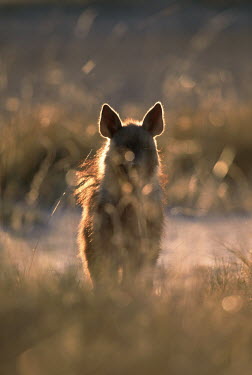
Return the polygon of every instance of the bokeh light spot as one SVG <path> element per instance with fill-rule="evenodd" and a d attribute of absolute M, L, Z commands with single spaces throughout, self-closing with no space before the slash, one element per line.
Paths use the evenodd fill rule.
<path fill-rule="evenodd" d="M 130 194 L 131 193 L 133 189 L 131 184 L 127 182 L 122 185 L 122 189 L 123 193 L 128 194 Z"/>
<path fill-rule="evenodd" d="M 91 124 L 89 125 L 88 125 L 86 129 L 86 133 L 90 136 L 93 136 L 96 132 L 96 126 L 92 124 Z"/>
<path fill-rule="evenodd" d="M 88 34 L 92 26 L 97 15 L 97 14 L 94 10 L 90 9 L 88 9 L 82 13 L 78 19 L 75 29 L 75 32 L 76 36 L 81 37 L 86 37 Z"/>
<path fill-rule="evenodd" d="M 226 162 L 221 160 L 222 161 L 218 161 L 215 165 L 213 169 L 213 173 L 219 178 L 224 178 L 227 174 L 229 169 L 227 164 Z"/>
<path fill-rule="evenodd" d="M 130 162 L 134 160 L 135 158 L 135 154 L 131 151 L 126 151 L 124 156 L 126 161 Z"/>
<path fill-rule="evenodd" d="M 5 107 L 7 111 L 12 112 L 16 112 L 19 108 L 20 104 L 20 100 L 18 98 L 14 97 L 11 97 L 7 99 L 5 103 Z"/>
<path fill-rule="evenodd" d="M 75 186 L 76 184 L 76 171 L 72 169 L 70 169 L 66 174 L 66 181 L 69 186 Z"/>
<path fill-rule="evenodd" d="M 182 87 L 186 89 L 190 89 L 194 88 L 196 84 L 191 78 L 191 77 L 185 75 L 181 75 L 179 79 L 179 81 Z"/>
<path fill-rule="evenodd" d="M 222 306 L 224 310 L 228 312 L 233 313 L 240 311 L 243 305 L 243 299 L 241 296 L 237 295 L 233 295 L 225 297 L 224 297 L 222 301 Z"/>
<path fill-rule="evenodd" d="M 144 195 L 148 195 L 152 192 L 152 188 L 151 184 L 147 184 L 143 187 L 142 192 Z"/>
<path fill-rule="evenodd" d="M 89 74 L 94 68 L 96 64 L 95 64 L 93 60 L 89 60 L 88 62 L 87 60 L 87 63 L 83 65 L 82 70 L 85 74 Z"/>

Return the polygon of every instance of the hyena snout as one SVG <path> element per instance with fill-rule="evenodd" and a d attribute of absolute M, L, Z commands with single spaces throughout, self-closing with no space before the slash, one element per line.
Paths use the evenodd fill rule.
<path fill-rule="evenodd" d="M 144 154 L 140 156 L 136 155 L 132 152 L 129 153 L 129 154 L 131 158 L 122 160 L 119 164 L 118 167 L 122 176 L 123 177 L 134 183 L 139 182 L 145 182 L 149 180 L 150 176 L 154 174 L 155 173 L 155 169 L 157 166 L 157 161 L 155 156 L 150 158 Z"/>
<path fill-rule="evenodd" d="M 142 164 L 137 164 L 137 163 L 133 161 L 131 162 L 127 162 L 119 165 L 120 171 L 122 177 L 122 181 L 128 182 L 129 183 L 134 187 L 140 187 L 145 185 L 148 181 L 146 170 L 143 166 Z"/>

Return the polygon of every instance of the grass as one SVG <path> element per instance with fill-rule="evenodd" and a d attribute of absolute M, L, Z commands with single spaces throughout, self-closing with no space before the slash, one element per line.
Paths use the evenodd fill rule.
<path fill-rule="evenodd" d="M 48 271 L 44 274 L 25 274 L 16 268 L 3 262 L 1 266 L 0 292 L 1 304 L 1 349 L 0 354 L 1 374 L 113 374 L 184 374 L 237 374 L 238 370 L 245 374 L 250 374 L 251 366 L 252 325 L 251 320 L 251 260 L 245 255 L 246 262 L 214 265 L 214 267 L 197 267 L 185 274 L 180 268 L 161 272 L 157 285 L 157 294 L 147 295 L 137 285 L 133 296 L 126 293 L 105 293 L 99 296 L 94 294 L 77 275 L 76 269 L 72 268 L 63 274 Z"/>
<path fill-rule="evenodd" d="M 2 125 L 2 140 L 0 147 L 0 178 L 1 205 L 0 221 L 17 232 L 24 233 L 39 223 L 43 223 L 43 210 L 51 210 L 65 191 L 64 205 L 73 207 L 75 203 L 72 194 L 75 183 L 75 171 L 79 164 L 90 152 L 94 154 L 101 142 L 94 116 L 83 121 L 81 113 L 66 113 L 62 107 L 43 105 L 38 109 L 33 109 L 28 113 L 22 110 L 12 114 L 8 121 Z M 158 141 L 165 172 L 168 176 L 167 194 L 169 207 L 182 207 L 185 214 L 204 214 L 216 212 L 250 212 L 252 208 L 251 190 L 251 167 L 250 162 L 252 140 L 248 131 L 252 114 L 250 108 L 244 107 L 236 114 L 229 110 L 225 115 L 225 125 L 220 128 L 207 123 L 209 119 L 208 111 L 170 113 L 167 128 L 173 122 L 173 132 L 162 136 Z M 202 129 L 202 123 L 207 124 Z M 83 122 L 87 124 L 84 128 Z"/>
<path fill-rule="evenodd" d="M 76 119 L 69 121 L 65 118 L 65 123 L 61 123 L 61 119 L 49 126 L 41 126 L 35 112 L 31 114 L 18 116 L 18 119 L 14 117 L 7 125 L 3 127 L 3 137 L 6 141 L 1 143 L 0 147 L 1 159 L 0 163 L 1 167 L 1 193 L 3 206 L 0 215 L 0 220 L 17 231 L 24 230 L 32 223 L 41 221 L 41 216 L 38 209 L 45 208 L 51 208 L 64 192 L 74 184 L 73 172 L 71 172 L 71 167 L 77 167 L 81 158 L 86 156 L 90 150 L 87 145 L 89 138 L 77 125 Z M 74 202 L 72 196 L 68 193 L 68 203 Z M 71 128 L 74 122 L 74 132 Z"/>

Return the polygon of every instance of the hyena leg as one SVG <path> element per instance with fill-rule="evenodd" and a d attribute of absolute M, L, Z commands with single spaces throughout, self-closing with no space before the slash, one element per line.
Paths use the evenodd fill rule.
<path fill-rule="evenodd" d="M 128 291 L 133 291 L 136 289 L 138 281 L 138 277 L 141 266 L 141 261 L 135 258 L 130 258 L 132 257 L 127 256 L 123 263 L 122 270 L 122 279 L 121 283 L 122 287 Z"/>
<path fill-rule="evenodd" d="M 152 291 L 154 284 L 154 280 L 155 268 L 158 258 L 158 254 L 150 256 L 144 256 L 139 259 L 129 259 L 124 263 L 123 270 L 122 284 L 123 288 L 134 291 L 136 288 L 143 289 L 147 291 Z"/>
<path fill-rule="evenodd" d="M 159 255 L 159 249 L 158 251 L 154 251 L 150 253 L 148 257 L 146 259 L 143 266 L 143 284 L 146 289 L 150 291 L 152 291 L 154 287 L 154 284 L 155 274 L 157 262 Z"/>
<path fill-rule="evenodd" d="M 114 259 L 110 256 L 106 256 L 106 254 L 102 254 L 95 251 L 94 253 L 87 255 L 87 259 L 88 269 L 95 289 L 102 289 L 106 288 L 106 289 L 115 287 L 118 282 L 118 267 Z"/>

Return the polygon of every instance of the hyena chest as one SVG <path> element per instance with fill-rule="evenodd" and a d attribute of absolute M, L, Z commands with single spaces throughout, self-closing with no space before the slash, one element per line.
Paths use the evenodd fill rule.
<path fill-rule="evenodd" d="M 97 229 L 101 241 L 107 244 L 113 249 L 117 251 L 120 249 L 126 249 L 129 251 L 135 251 L 142 252 L 143 249 L 147 250 L 150 247 L 152 247 L 152 243 L 156 243 L 161 231 L 162 219 L 162 210 L 161 203 L 154 197 L 147 199 L 143 199 L 135 197 L 127 197 L 127 199 L 122 199 L 115 204 L 109 203 L 104 204 L 99 208 L 97 218 Z"/>
<path fill-rule="evenodd" d="M 139 197 L 132 200 L 134 201 L 124 205 L 120 210 L 120 218 L 121 224 L 124 229 L 125 235 L 132 235 L 138 237 L 148 237 L 151 233 L 153 226 L 159 222 L 160 222 L 161 211 L 161 207 L 159 203 L 153 199 L 140 199 Z"/>

